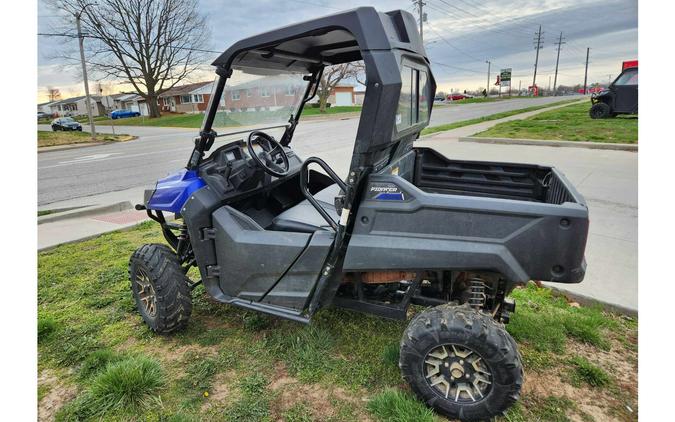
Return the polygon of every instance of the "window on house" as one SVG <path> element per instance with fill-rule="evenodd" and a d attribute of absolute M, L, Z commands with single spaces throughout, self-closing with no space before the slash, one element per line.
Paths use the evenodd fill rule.
<path fill-rule="evenodd" d="M 191 102 L 191 96 L 189 95 L 181 95 L 181 102 L 182 104 L 186 104 Z"/>
<path fill-rule="evenodd" d="M 194 94 L 192 97 L 192 102 L 195 103 L 202 103 L 204 102 L 202 94 Z"/>
<path fill-rule="evenodd" d="M 240 100 L 240 91 L 238 90 L 233 90 L 231 96 L 232 100 Z"/>
<path fill-rule="evenodd" d="M 251 97 L 252 95 L 252 91 L 251 89 L 247 89 L 246 92 L 246 97 Z"/>
<path fill-rule="evenodd" d="M 295 87 L 291 85 L 288 85 L 286 88 L 286 90 L 285 95 L 290 96 L 294 96 L 295 94 Z"/>
<path fill-rule="evenodd" d="M 268 87 L 262 87 L 260 90 L 260 96 L 263 97 L 270 97 L 270 92 Z"/>

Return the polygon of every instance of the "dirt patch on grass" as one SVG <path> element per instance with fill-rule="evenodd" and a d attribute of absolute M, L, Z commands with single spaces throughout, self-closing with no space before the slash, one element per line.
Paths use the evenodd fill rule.
<path fill-rule="evenodd" d="M 239 395 L 237 394 L 236 389 L 232 388 L 232 383 L 238 374 L 234 371 L 229 371 L 224 373 L 218 373 L 215 377 L 209 390 L 207 400 L 201 405 L 201 410 L 205 411 L 213 407 L 224 405 L 229 402 L 233 402 L 237 400 Z"/>
<path fill-rule="evenodd" d="M 49 389 L 42 399 L 38 402 L 38 421 L 41 422 L 53 421 L 56 413 L 63 405 L 71 400 L 76 396 L 77 390 L 75 386 L 65 384 L 49 370 L 43 370 L 38 377 L 38 386 L 44 386 Z"/>
<path fill-rule="evenodd" d="M 317 384 L 304 384 L 297 379 L 289 375 L 285 367 L 281 366 L 277 371 L 273 380 L 268 387 L 275 395 L 276 399 L 271 405 L 271 410 L 276 420 L 280 420 L 281 415 L 295 405 L 301 403 L 309 407 L 313 420 L 333 420 L 339 417 L 339 410 L 335 405 L 339 402 L 351 404 L 359 421 L 371 421 L 368 415 L 361 411 L 368 399 L 367 392 L 351 393 L 340 387 L 328 386 Z"/>
<path fill-rule="evenodd" d="M 618 366 L 612 371 L 616 376 L 612 377 L 617 384 L 604 387 L 593 387 L 586 385 L 572 385 L 572 372 L 565 366 L 558 366 L 550 369 L 545 372 L 532 371 L 526 372 L 526 376 L 522 391 L 525 402 L 528 398 L 541 399 L 552 397 L 564 397 L 574 403 L 574 408 L 570 410 L 567 416 L 573 421 L 585 422 L 592 419 L 597 422 L 624 421 L 637 421 L 637 403 L 629 403 L 629 397 L 637 397 L 637 393 L 632 391 L 637 388 L 637 379 L 622 381 L 626 363 L 611 352 L 602 352 L 588 345 L 572 342 L 568 345 L 568 353 L 561 359 L 566 360 L 573 356 L 583 356 L 604 369 L 610 370 L 611 361 Z M 632 367 L 629 371 L 636 370 Z"/>

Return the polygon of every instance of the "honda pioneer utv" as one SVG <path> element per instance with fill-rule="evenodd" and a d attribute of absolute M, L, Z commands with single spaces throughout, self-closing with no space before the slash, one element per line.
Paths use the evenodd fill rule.
<path fill-rule="evenodd" d="M 144 204 L 136 206 L 158 222 L 169 246 L 151 244 L 140 247 L 131 257 L 129 271 L 137 308 L 150 329 L 163 334 L 185 327 L 191 312 L 191 290 L 200 283 L 216 301 L 307 324 L 318 310 L 332 305 L 392 319 L 407 319 L 409 305 L 424 306 L 409 323 L 400 343 L 400 370 L 418 397 L 443 415 L 464 420 L 481 420 L 503 412 L 518 399 L 524 373 L 516 344 L 504 328 L 516 304 L 507 297 L 514 287 L 534 279 L 576 284 L 584 278 L 588 212 L 583 198 L 556 168 L 524 164 L 452 160 L 431 149 L 412 146 L 423 128 L 428 126 L 436 85 L 413 15 L 403 11 L 381 13 L 368 6 L 284 27 L 239 41 L 214 60 L 217 76 L 198 138 L 185 168 L 157 182 L 154 189 L 146 191 Z M 320 157 L 302 159 L 290 146 L 303 109 L 317 92 L 324 67 L 360 61 L 365 64 L 366 91 L 349 169 L 344 180 Z M 202 280 L 190 281 L 188 269 L 197 266 Z M 308 147 L 323 139 L 298 139 Z M 167 221 L 166 214 L 175 214 L 176 221 Z"/>

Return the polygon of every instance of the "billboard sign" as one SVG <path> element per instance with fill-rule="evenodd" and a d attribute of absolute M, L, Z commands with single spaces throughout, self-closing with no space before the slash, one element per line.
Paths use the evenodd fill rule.
<path fill-rule="evenodd" d="M 504 69 L 501 69 L 500 74 L 500 78 L 501 86 L 510 86 L 511 84 L 512 68 L 508 68 Z"/>

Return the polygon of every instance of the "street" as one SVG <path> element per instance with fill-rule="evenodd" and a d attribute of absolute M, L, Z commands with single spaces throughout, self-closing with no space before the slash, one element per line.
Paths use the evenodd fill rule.
<path fill-rule="evenodd" d="M 184 166 L 188 158 L 193 145 L 192 139 L 197 135 L 198 129 L 122 126 L 115 126 L 115 132 L 139 136 L 136 141 L 40 153 L 38 157 L 38 205 L 42 208 L 49 204 L 70 199 L 71 205 L 86 205 L 93 203 L 91 196 L 143 186 L 152 185 L 158 179 Z M 339 115 L 331 119 L 310 119 L 300 122 L 291 145 L 294 150 L 304 158 L 315 155 L 324 159 L 342 176 L 350 159 L 359 118 L 355 117 L 340 119 Z M 507 101 L 443 106 L 433 109 L 430 126 L 438 125 L 476 118 L 502 112 L 561 101 L 562 97 L 543 97 L 531 99 L 519 99 Z M 99 132 L 112 133 L 110 126 L 96 127 Z M 50 130 L 49 125 L 39 125 L 39 130 Z M 140 197 L 126 200 L 140 200 Z"/>

